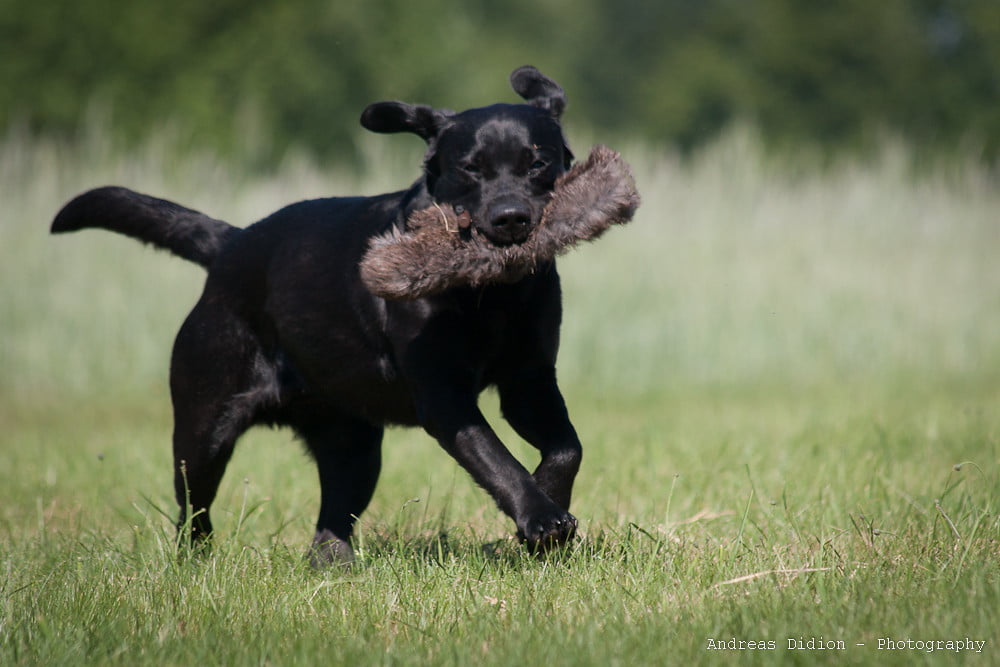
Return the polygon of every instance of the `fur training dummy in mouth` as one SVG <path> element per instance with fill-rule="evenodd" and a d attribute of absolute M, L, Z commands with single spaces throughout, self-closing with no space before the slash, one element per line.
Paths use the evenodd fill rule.
<path fill-rule="evenodd" d="M 410 215 L 405 232 L 395 229 L 372 239 L 360 266 L 362 279 L 371 292 L 386 299 L 410 300 L 432 295 L 457 286 L 477 286 L 515 281 L 529 274 L 539 266 L 572 249 L 578 242 L 595 240 L 611 226 L 623 224 L 631 220 L 640 200 L 630 168 L 618 153 L 604 146 L 595 146 L 585 162 L 576 164 L 556 182 L 551 198 L 544 208 L 540 222 L 523 243 L 503 247 L 492 244 L 471 225 L 468 212 L 458 215 L 450 205 L 435 205 Z"/>

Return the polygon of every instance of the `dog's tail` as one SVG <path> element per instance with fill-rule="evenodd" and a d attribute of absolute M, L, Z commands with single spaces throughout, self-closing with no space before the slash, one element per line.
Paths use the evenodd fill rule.
<path fill-rule="evenodd" d="M 63 207 L 51 225 L 51 233 L 64 233 L 86 228 L 101 228 L 120 233 L 169 251 L 176 255 L 207 268 L 227 242 L 241 230 L 237 227 L 172 202 L 141 194 L 122 187 L 109 186 L 91 190 L 78 196 Z"/>

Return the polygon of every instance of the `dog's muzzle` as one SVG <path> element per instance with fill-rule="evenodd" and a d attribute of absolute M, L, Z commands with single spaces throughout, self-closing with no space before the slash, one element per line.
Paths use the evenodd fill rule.
<path fill-rule="evenodd" d="M 490 241 L 499 246 L 519 244 L 526 240 L 534 226 L 531 208 L 523 202 L 515 199 L 501 199 L 492 203 L 486 211 L 485 222 L 480 228 Z"/>

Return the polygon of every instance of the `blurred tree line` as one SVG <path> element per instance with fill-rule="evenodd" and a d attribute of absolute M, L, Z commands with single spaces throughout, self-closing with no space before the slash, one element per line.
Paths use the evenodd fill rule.
<path fill-rule="evenodd" d="M 505 78 L 518 65 L 532 63 L 565 85 L 570 97 L 569 125 L 606 136 L 635 138 L 689 151 L 737 121 L 754 124 L 775 145 L 804 143 L 837 150 L 862 148 L 889 132 L 924 148 L 972 151 L 993 162 L 1000 151 L 1000 0 L 509 0 L 295 0 L 49 1 L 0 0 L 0 128 L 15 126 L 42 134 L 73 137 L 89 114 L 107 119 L 120 140 L 131 143 L 167 123 L 183 140 L 263 164 L 288 147 L 306 147 L 324 161 L 349 157 L 361 132 L 356 121 L 365 104 L 386 98 L 460 108 L 515 99 Z"/>

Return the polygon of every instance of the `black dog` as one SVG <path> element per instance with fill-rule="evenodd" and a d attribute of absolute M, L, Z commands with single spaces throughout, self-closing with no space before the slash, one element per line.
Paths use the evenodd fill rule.
<path fill-rule="evenodd" d="M 243 230 L 170 202 L 111 186 L 76 197 L 55 217 L 53 233 L 99 226 L 159 246 L 209 269 L 204 292 L 177 335 L 172 355 L 170 381 L 175 423 L 173 441 L 176 500 L 181 507 L 179 527 L 190 525 L 195 540 L 213 532 L 208 511 L 239 436 L 254 424 L 289 425 L 305 441 L 319 469 L 322 501 L 312 549 L 313 563 L 350 562 L 352 525 L 370 502 L 380 470 L 384 424 L 420 425 L 471 474 L 515 523 L 518 535 L 533 552 L 564 543 L 573 536 L 578 522 L 568 511 L 573 483 L 581 461 L 581 448 L 556 382 L 555 370 L 561 314 L 560 282 L 553 262 L 516 282 L 475 289 L 457 287 L 435 296 L 408 301 L 389 301 L 373 296 L 359 279 L 358 266 L 372 236 L 404 227 L 409 214 L 441 202 L 468 213 L 475 228 L 498 246 L 522 243 L 538 220 L 556 180 L 573 161 L 558 122 L 566 100 L 560 86 L 529 66 L 511 74 L 512 87 L 528 104 L 497 104 L 458 113 L 397 102 L 374 103 L 362 113 L 362 126 L 377 132 L 413 132 L 428 142 L 423 174 L 408 190 L 372 197 L 320 199 L 293 204 Z M 542 460 L 532 475 L 506 449 L 477 408 L 478 395 L 488 386 L 497 387 L 504 416 L 521 437 L 540 450 Z"/>

